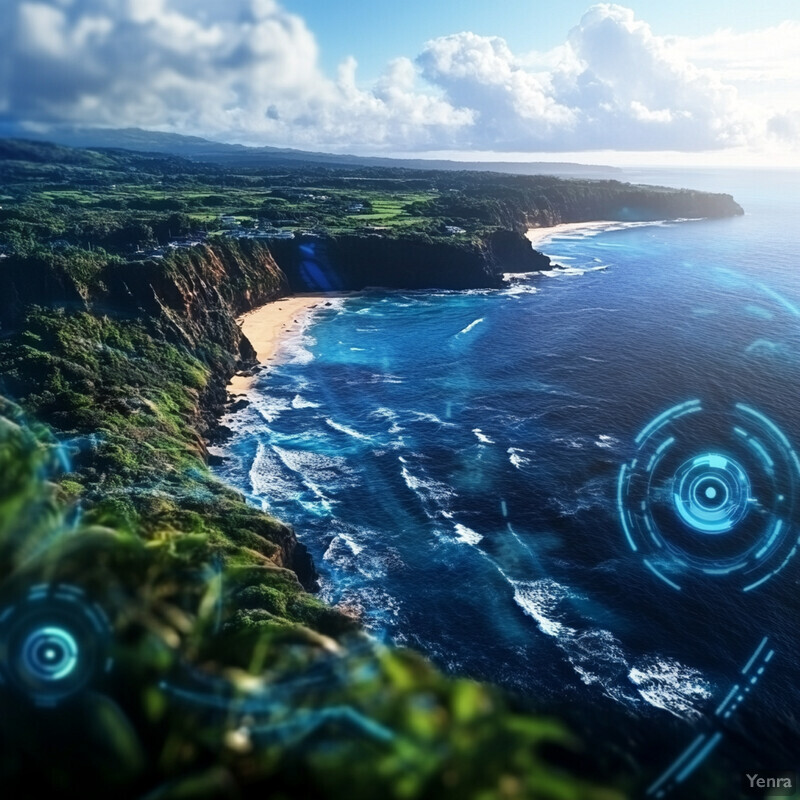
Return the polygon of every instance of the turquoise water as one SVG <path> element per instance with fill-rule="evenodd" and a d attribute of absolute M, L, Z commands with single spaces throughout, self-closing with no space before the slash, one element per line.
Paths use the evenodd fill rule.
<path fill-rule="evenodd" d="M 703 448 L 727 425 L 726 410 L 744 402 L 775 422 L 792 443 L 800 443 L 800 285 L 796 273 L 800 177 L 797 173 L 631 172 L 629 180 L 731 192 L 747 213 L 729 220 L 617 225 L 552 239 L 541 246 L 560 266 L 545 274 L 511 276 L 506 289 L 462 292 L 366 292 L 319 308 L 306 328 L 285 344 L 279 364 L 262 373 L 249 406 L 224 420 L 234 430 L 219 475 L 294 527 L 315 558 L 325 600 L 358 608 L 375 636 L 420 649 L 449 671 L 500 683 L 537 707 L 571 706 L 599 725 L 603 710 L 668 731 L 676 744 L 712 715 L 753 647 L 767 634 L 777 654 L 758 690 L 729 724 L 738 726 L 738 746 L 756 758 L 794 758 L 800 702 L 794 622 L 799 563 L 791 563 L 757 592 L 747 593 L 711 575 L 694 593 L 676 592 L 646 568 L 625 541 L 618 513 L 617 484 L 620 467 L 634 456 L 634 438 L 650 420 L 670 407 L 697 397 L 710 405 Z"/>

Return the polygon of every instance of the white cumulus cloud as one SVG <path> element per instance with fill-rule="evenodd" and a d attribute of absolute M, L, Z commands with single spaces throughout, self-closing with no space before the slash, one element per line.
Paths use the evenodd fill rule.
<path fill-rule="evenodd" d="M 703 151 L 773 140 L 791 144 L 798 141 L 798 108 L 785 99 L 796 95 L 800 72 L 796 45 L 800 22 L 745 34 L 722 31 L 701 39 L 660 37 L 628 8 L 606 3 L 591 6 L 561 44 L 548 53 L 514 53 L 504 39 L 462 32 L 428 41 L 414 58 L 395 58 L 371 87 L 359 83 L 356 59 L 347 58 L 332 77 L 321 69 L 316 38 L 301 17 L 288 11 L 276 0 L 230 0 L 225 6 L 181 0 L 4 0 L 0 6 L 0 117 L 40 125 L 63 123 L 116 127 L 139 126 L 246 142 L 332 149 L 393 150 L 479 149 L 500 151 L 663 150 Z"/>
<path fill-rule="evenodd" d="M 534 57 L 516 58 L 503 40 L 466 33 L 436 39 L 428 44 L 418 60 L 426 79 L 444 89 L 449 100 L 474 108 L 480 115 L 480 123 L 473 132 L 472 146 L 543 150 L 619 149 L 630 150 L 703 150 L 743 143 L 747 127 L 738 110 L 736 89 L 723 83 L 711 70 L 702 70 L 692 64 L 677 48 L 671 48 L 629 9 L 616 5 L 598 4 L 585 13 L 545 72 L 533 72 Z"/>
<path fill-rule="evenodd" d="M 0 29 L 0 110 L 21 120 L 42 123 L 63 122 L 117 127 L 141 126 L 270 143 L 305 145 L 369 144 L 408 147 L 432 146 L 452 129 L 472 123 L 472 113 L 417 90 L 402 64 L 391 65 L 375 91 L 360 91 L 355 82 L 355 61 L 343 63 L 337 80 L 326 77 L 319 68 L 317 41 L 301 17 L 287 12 L 274 0 L 241 1 L 241 13 L 230 19 L 199 19 L 175 8 L 168 0 L 4 0 L 3 16 L 9 22 Z"/>

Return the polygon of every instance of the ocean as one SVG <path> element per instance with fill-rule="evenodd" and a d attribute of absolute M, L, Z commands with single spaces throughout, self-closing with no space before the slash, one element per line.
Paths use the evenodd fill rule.
<path fill-rule="evenodd" d="M 528 707 L 559 712 L 576 721 L 591 744 L 615 737 L 656 776 L 701 732 L 720 732 L 714 757 L 752 768 L 797 769 L 800 734 L 800 649 L 795 629 L 800 558 L 791 558 L 762 584 L 746 592 L 734 572 L 695 570 L 685 585 L 680 560 L 665 570 L 632 548 L 625 530 L 641 498 L 620 492 L 620 470 L 637 457 L 637 436 L 667 410 L 694 400 L 702 403 L 703 426 L 689 429 L 680 418 L 669 423 L 687 456 L 736 449 L 731 430 L 744 405 L 785 435 L 785 444 L 800 446 L 800 283 L 797 266 L 800 172 L 713 170 L 628 170 L 624 180 L 732 193 L 747 214 L 725 220 L 612 224 L 552 238 L 540 246 L 559 266 L 544 274 L 509 275 L 506 289 L 478 291 L 366 292 L 319 306 L 303 329 L 285 341 L 278 363 L 261 373 L 247 406 L 223 420 L 233 431 L 217 474 L 260 506 L 293 525 L 317 562 L 324 600 L 358 609 L 374 637 L 420 650 L 448 672 L 502 685 Z M 780 541 L 797 541 L 796 515 L 766 508 L 770 487 L 753 477 L 741 507 L 750 527 L 780 519 Z M 737 527 L 720 536 L 688 528 L 663 509 L 673 501 L 654 495 L 655 521 L 707 554 L 720 542 L 736 547 Z M 793 493 L 797 476 L 789 460 L 771 466 L 774 483 Z M 743 447 L 733 461 L 747 474 L 758 470 L 756 452 Z"/>

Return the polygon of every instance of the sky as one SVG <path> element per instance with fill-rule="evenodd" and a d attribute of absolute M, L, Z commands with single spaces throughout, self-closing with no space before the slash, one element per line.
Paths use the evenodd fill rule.
<path fill-rule="evenodd" d="M 0 120 L 41 130 L 60 125 L 136 127 L 198 135 L 218 140 L 350 153 L 514 160 L 570 160 L 617 164 L 753 164 L 800 167 L 800 3 L 793 0 L 632 0 L 629 4 L 528 0 L 403 0 L 226 0 L 2 0 L 0 7 Z"/>

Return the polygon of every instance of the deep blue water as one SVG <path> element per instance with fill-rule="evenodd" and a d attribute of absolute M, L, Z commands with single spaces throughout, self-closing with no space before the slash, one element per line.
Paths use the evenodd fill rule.
<path fill-rule="evenodd" d="M 698 398 L 722 410 L 743 402 L 765 414 L 800 446 L 800 281 L 796 275 L 800 208 L 800 173 L 727 171 L 629 173 L 629 180 L 730 192 L 747 209 L 744 218 L 619 227 L 551 240 L 541 248 L 564 267 L 543 275 L 515 276 L 504 290 L 459 292 L 369 292 L 320 307 L 308 328 L 286 343 L 280 363 L 263 373 L 250 405 L 225 420 L 235 431 L 218 474 L 296 528 L 318 565 L 326 601 L 358 607 L 375 635 L 420 649 L 449 671 L 499 683 L 542 707 L 569 704 L 590 721 L 610 708 L 670 731 L 676 747 L 718 707 L 747 658 L 766 634 L 776 654 L 758 687 L 728 725 L 732 745 L 766 767 L 789 768 L 797 757 L 800 659 L 795 633 L 800 556 L 758 591 L 747 593 L 711 575 L 698 593 L 676 592 L 648 571 L 626 543 L 617 513 L 617 475 L 634 450 L 634 438 L 649 420 L 675 404 Z M 728 423 L 710 418 L 710 438 Z"/>

